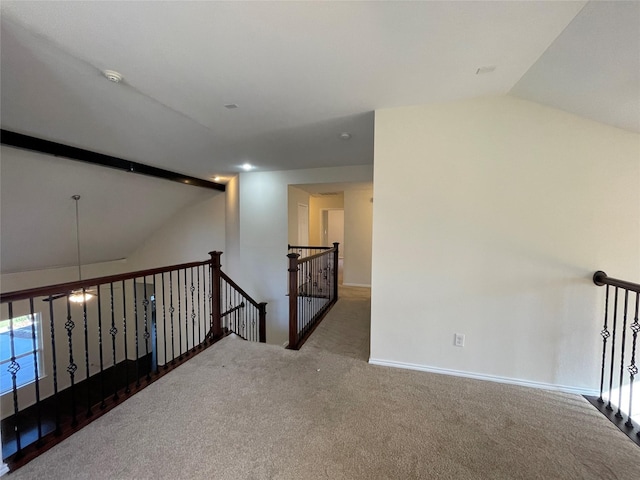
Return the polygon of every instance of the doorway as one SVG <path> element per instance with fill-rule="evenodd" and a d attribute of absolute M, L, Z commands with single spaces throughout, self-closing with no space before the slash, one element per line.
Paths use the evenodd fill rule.
<path fill-rule="evenodd" d="M 298 246 L 309 246 L 309 206 L 304 204 L 298 203 L 297 209 L 298 227 Z"/>
<path fill-rule="evenodd" d="M 344 209 L 323 209 L 321 219 L 322 224 L 321 228 L 322 238 L 322 245 L 330 246 L 335 242 L 339 243 L 339 258 L 344 258 Z"/>

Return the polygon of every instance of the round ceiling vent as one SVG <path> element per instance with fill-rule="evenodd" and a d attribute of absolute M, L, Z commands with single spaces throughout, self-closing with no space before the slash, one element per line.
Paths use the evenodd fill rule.
<path fill-rule="evenodd" d="M 111 70 L 104 70 L 102 73 L 108 80 L 115 83 L 119 83 L 123 80 L 123 76 L 119 73 L 115 71 Z"/>

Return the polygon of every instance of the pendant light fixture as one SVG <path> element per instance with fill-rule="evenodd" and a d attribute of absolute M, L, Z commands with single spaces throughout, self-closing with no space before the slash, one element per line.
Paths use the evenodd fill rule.
<path fill-rule="evenodd" d="M 75 194 L 71 197 L 75 202 L 76 230 L 76 246 L 77 252 L 78 274 L 78 280 L 82 281 L 81 262 L 80 235 L 79 226 L 79 205 L 80 195 Z M 94 294 L 89 292 L 86 290 L 79 289 L 74 291 L 69 294 L 69 301 L 76 303 L 83 303 L 93 298 Z"/>

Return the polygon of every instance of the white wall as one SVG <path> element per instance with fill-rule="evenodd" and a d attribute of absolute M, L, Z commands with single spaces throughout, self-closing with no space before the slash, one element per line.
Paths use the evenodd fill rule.
<path fill-rule="evenodd" d="M 216 250 L 225 251 L 225 195 L 221 193 L 212 193 L 210 198 L 184 208 L 171 218 L 158 230 L 151 235 L 127 260 L 132 270 L 138 270 L 209 259 L 208 252 Z"/>
<path fill-rule="evenodd" d="M 237 270 L 239 284 L 258 301 L 267 301 L 267 339 L 269 343 L 282 344 L 287 340 L 288 324 L 287 274 L 288 204 L 288 185 L 346 182 L 361 182 L 371 181 L 373 168 L 369 166 L 346 167 L 292 170 L 288 171 L 241 173 L 240 178 L 240 262 L 241 268 Z"/>
<path fill-rule="evenodd" d="M 338 194 L 329 196 L 311 196 L 309 200 L 310 205 L 309 212 L 309 240 L 310 238 L 309 244 L 312 246 L 323 246 L 322 235 L 322 211 L 325 209 L 344 209 L 344 195 L 342 191 Z"/>
<path fill-rule="evenodd" d="M 375 155 L 371 361 L 404 366 L 462 372 L 588 390 L 596 389 L 598 383 L 604 289 L 592 285 L 592 273 L 600 268 L 615 277 L 640 282 L 640 136 L 530 102 L 505 96 L 440 105 L 376 111 Z M 466 334 L 465 348 L 452 346 L 454 333 Z"/>
<path fill-rule="evenodd" d="M 373 207 L 372 201 L 373 195 L 373 187 L 361 188 L 347 188 L 344 192 L 345 237 L 344 246 L 344 261 L 343 284 L 347 286 L 371 286 L 372 241 Z"/>

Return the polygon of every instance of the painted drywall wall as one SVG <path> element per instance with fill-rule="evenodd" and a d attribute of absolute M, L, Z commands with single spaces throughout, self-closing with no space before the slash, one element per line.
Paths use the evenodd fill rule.
<path fill-rule="evenodd" d="M 237 278 L 237 274 L 238 266 L 233 264 L 234 259 L 239 259 L 240 239 L 240 210 L 239 187 L 239 176 L 235 176 L 228 181 L 226 185 L 225 196 L 225 250 L 221 261 L 223 265 L 223 270 L 233 278 Z"/>
<path fill-rule="evenodd" d="M 240 174 L 240 256 L 239 283 L 258 301 L 267 301 L 267 339 L 269 343 L 282 344 L 286 341 L 288 328 L 287 271 L 288 208 L 288 185 L 347 182 L 372 182 L 373 166 L 342 167 L 268 172 L 249 172 Z"/>
<path fill-rule="evenodd" d="M 325 209 L 344 209 L 344 196 L 343 192 L 337 193 L 339 194 L 328 196 L 310 196 L 309 223 L 310 234 L 309 232 L 310 245 L 319 246 L 323 245 L 321 227 L 321 212 Z"/>
<path fill-rule="evenodd" d="M 373 187 L 347 188 L 344 192 L 344 216 L 345 228 L 343 284 L 349 286 L 371 286 L 372 240 L 373 210 L 372 200 L 373 196 Z"/>
<path fill-rule="evenodd" d="M 225 233 L 225 195 L 221 193 L 212 193 L 210 197 L 182 209 L 146 240 L 127 260 L 133 270 L 138 270 L 209 259 L 208 252 L 215 250 L 224 251 L 226 238 Z"/>
<path fill-rule="evenodd" d="M 612 276 L 640 282 L 640 136 L 537 104 L 509 97 L 497 97 L 440 105 L 376 111 L 372 299 L 371 361 L 414 368 L 439 369 L 593 391 L 598 383 L 604 289 L 593 286 L 592 273 L 601 268 Z M 453 346 L 454 332 L 467 335 L 464 348 Z"/>
<path fill-rule="evenodd" d="M 298 205 L 300 204 L 309 206 L 310 202 L 309 193 L 292 186 L 288 186 L 288 244 L 293 245 L 299 245 L 298 236 L 298 225 L 299 221 L 298 214 Z"/>

